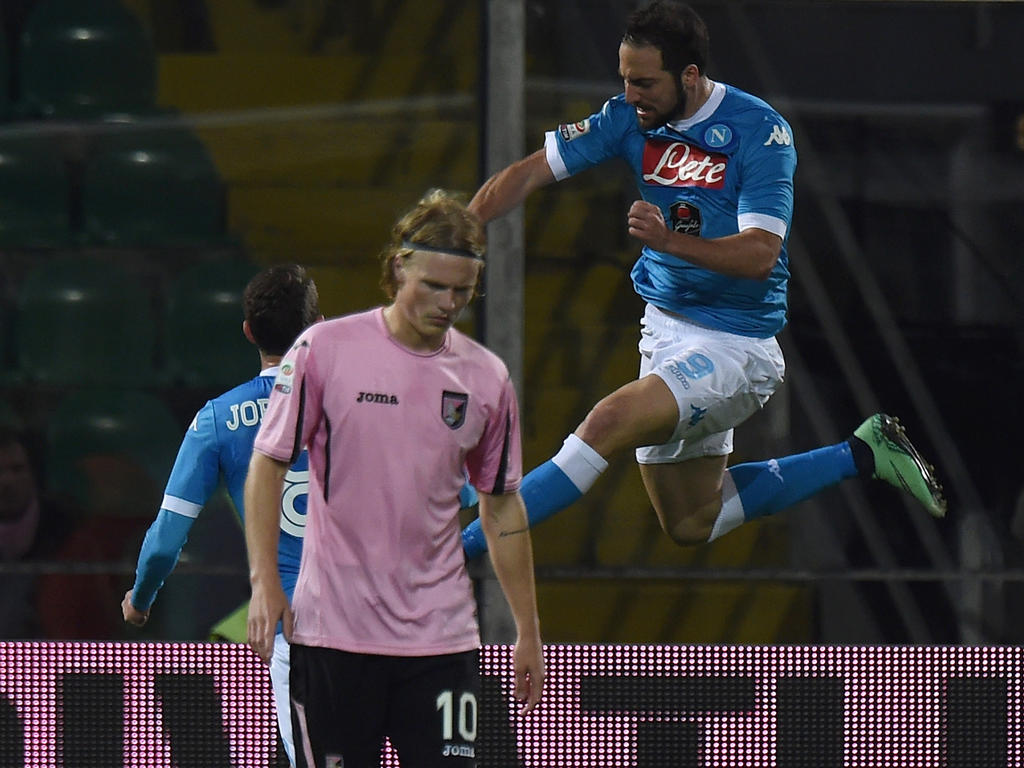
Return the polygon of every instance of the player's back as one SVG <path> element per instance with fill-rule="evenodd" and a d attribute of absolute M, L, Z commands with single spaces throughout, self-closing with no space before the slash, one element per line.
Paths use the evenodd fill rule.
<path fill-rule="evenodd" d="M 205 445 L 207 450 L 197 452 L 196 461 L 202 461 L 201 455 L 216 457 L 216 467 L 210 466 L 206 472 L 222 479 L 238 514 L 244 519 L 244 485 L 255 439 L 265 413 L 278 368 L 273 366 L 250 380 L 209 401 L 199 412 L 190 428 L 198 445 Z M 279 563 L 284 589 L 290 595 L 297 576 L 305 524 L 308 477 L 308 455 L 304 450 L 287 473 L 282 497 Z"/>
<path fill-rule="evenodd" d="M 201 420 L 206 410 L 209 422 L 205 425 L 212 430 L 218 451 L 219 470 L 229 493 L 239 512 L 243 514 L 242 493 L 255 438 L 269 401 L 269 395 L 277 371 L 277 367 L 268 369 L 252 379 L 209 401 L 197 418 Z"/>

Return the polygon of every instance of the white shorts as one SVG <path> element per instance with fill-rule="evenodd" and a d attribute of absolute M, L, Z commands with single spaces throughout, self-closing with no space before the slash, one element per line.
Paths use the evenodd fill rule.
<path fill-rule="evenodd" d="M 669 442 L 662 445 L 641 447 L 636 450 L 636 461 L 641 464 L 674 463 L 701 456 L 719 456 L 731 454 L 733 446 L 733 429 L 759 410 L 782 383 L 785 370 L 783 354 L 775 338 L 758 339 L 707 328 L 648 304 L 641 325 L 639 379 L 651 373 L 662 379 L 673 393 L 679 409 L 678 425 Z"/>
<path fill-rule="evenodd" d="M 291 766 L 295 766 L 294 744 L 292 728 L 289 688 L 290 660 L 290 647 L 282 632 L 278 632 L 275 636 L 270 668 L 272 687 L 281 738 Z"/>

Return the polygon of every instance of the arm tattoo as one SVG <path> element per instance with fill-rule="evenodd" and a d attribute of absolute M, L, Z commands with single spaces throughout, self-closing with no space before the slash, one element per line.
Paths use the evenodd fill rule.
<path fill-rule="evenodd" d="M 499 531 L 499 537 L 502 538 L 509 536 L 522 534 L 527 532 L 529 530 L 528 526 L 523 528 L 510 531 Z"/>

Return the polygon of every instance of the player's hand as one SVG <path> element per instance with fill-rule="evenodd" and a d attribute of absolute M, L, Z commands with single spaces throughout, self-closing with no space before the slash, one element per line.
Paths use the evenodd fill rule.
<path fill-rule="evenodd" d="M 132 590 L 128 590 L 125 595 L 121 605 L 124 620 L 128 623 L 139 627 L 143 626 L 149 618 L 149 611 L 141 611 L 135 608 L 131 601 L 132 595 Z"/>
<path fill-rule="evenodd" d="M 521 637 L 517 640 L 513 653 L 513 662 L 515 678 L 515 698 L 522 705 L 519 714 L 524 715 L 532 711 L 540 700 L 543 689 L 545 677 L 545 667 L 543 655 L 543 647 L 539 637 L 525 639 Z"/>
<path fill-rule="evenodd" d="M 644 200 L 636 200 L 630 208 L 627 217 L 628 228 L 629 234 L 637 238 L 646 245 L 654 250 L 665 251 L 670 233 L 659 207 Z"/>
<path fill-rule="evenodd" d="M 248 643 L 265 664 L 269 664 L 273 651 L 277 622 L 281 619 L 286 640 L 291 640 L 292 628 L 292 617 L 286 595 L 279 585 L 275 587 L 254 586 L 248 609 L 247 632 Z"/>

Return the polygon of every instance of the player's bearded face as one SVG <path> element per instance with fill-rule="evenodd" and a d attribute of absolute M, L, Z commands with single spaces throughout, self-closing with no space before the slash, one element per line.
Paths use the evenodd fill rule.
<path fill-rule="evenodd" d="M 619 71 L 624 83 L 625 101 L 635 108 L 639 126 L 645 130 L 653 130 L 682 115 L 686 105 L 686 97 L 680 78 L 662 68 L 662 57 L 659 49 L 649 46 L 635 46 L 622 42 L 619 51 Z"/>

